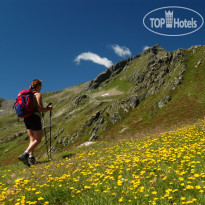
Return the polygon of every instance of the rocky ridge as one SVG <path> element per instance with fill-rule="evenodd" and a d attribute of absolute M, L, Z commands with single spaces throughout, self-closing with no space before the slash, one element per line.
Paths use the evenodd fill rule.
<path fill-rule="evenodd" d="M 186 71 L 186 67 L 183 62 L 187 59 L 184 58 L 183 50 L 178 50 L 174 52 L 168 52 L 166 51 L 158 45 L 156 45 L 137 55 L 131 58 L 126 59 L 117 63 L 99 75 L 93 80 L 87 84 L 83 91 L 88 93 L 80 96 L 75 99 L 75 106 L 77 106 L 83 101 L 91 96 L 94 91 L 105 89 L 107 85 L 112 82 L 113 78 L 118 78 L 124 72 L 128 71 L 137 59 L 149 56 L 149 59 L 141 69 L 135 69 L 126 80 L 128 82 L 133 85 L 130 90 L 120 98 L 112 103 L 106 103 L 106 99 L 103 99 L 103 101 L 97 102 L 90 113 L 93 113 L 84 123 L 76 133 L 71 136 L 61 137 L 58 142 L 58 144 L 69 145 L 68 141 L 74 142 L 78 137 L 83 135 L 83 133 L 87 132 L 91 141 L 99 140 L 101 137 L 101 133 L 108 128 L 110 124 L 116 124 L 123 118 L 122 115 L 125 115 L 135 108 L 148 97 L 159 92 L 161 89 L 165 89 L 165 87 L 169 87 L 169 93 L 173 92 L 183 81 L 183 76 Z M 171 101 L 171 95 L 165 95 L 156 103 L 153 109 L 161 108 Z M 89 103 L 93 103 L 90 100 Z"/>

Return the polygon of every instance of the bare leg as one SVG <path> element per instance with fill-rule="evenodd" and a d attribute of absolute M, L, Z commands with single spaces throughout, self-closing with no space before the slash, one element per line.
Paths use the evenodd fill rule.
<path fill-rule="evenodd" d="M 28 151 L 29 147 L 31 147 L 33 143 L 35 140 L 33 133 L 34 132 L 30 129 L 27 129 L 27 132 L 29 136 L 30 140 L 29 146 L 28 147 L 26 151 Z M 32 155 L 33 155 L 33 152 L 30 151 L 29 154 Z"/>
<path fill-rule="evenodd" d="M 36 131 L 35 131 L 28 129 L 27 132 L 30 138 L 30 142 L 28 147 L 26 151 L 28 151 L 30 155 L 33 155 L 34 153 L 35 148 L 39 145 L 37 144 L 40 144 L 42 137 L 42 130 Z"/>

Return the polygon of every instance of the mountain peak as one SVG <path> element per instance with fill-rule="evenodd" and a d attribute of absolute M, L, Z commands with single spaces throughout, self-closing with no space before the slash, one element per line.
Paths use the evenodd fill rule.
<path fill-rule="evenodd" d="M 162 52 L 167 51 L 165 49 L 160 46 L 160 45 L 157 44 L 155 45 L 151 47 L 150 47 L 143 52 L 142 54 L 152 53 L 156 55 L 160 52 Z"/>

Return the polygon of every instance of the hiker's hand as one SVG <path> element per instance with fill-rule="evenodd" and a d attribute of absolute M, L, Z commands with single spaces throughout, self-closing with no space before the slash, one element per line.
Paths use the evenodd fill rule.
<path fill-rule="evenodd" d="M 53 108 L 52 104 L 48 106 L 50 112 L 51 111 L 53 110 Z"/>

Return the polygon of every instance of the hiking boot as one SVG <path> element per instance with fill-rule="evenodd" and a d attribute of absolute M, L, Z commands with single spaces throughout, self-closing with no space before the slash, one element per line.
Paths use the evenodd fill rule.
<path fill-rule="evenodd" d="M 26 165 L 30 167 L 30 165 L 28 161 L 29 155 L 28 153 L 24 153 L 17 158 L 20 160 Z"/>
<path fill-rule="evenodd" d="M 34 156 L 28 158 L 28 163 L 31 165 L 35 165 L 36 164 L 36 160 Z"/>

